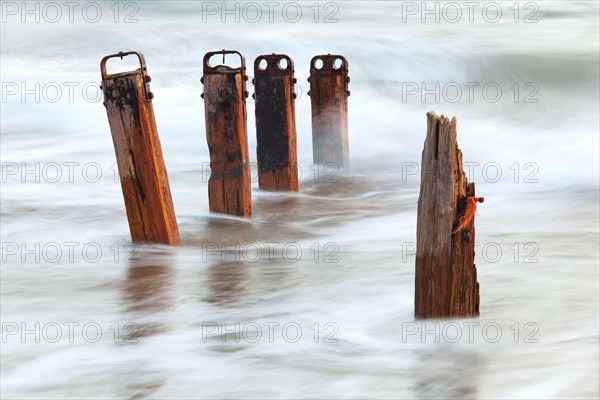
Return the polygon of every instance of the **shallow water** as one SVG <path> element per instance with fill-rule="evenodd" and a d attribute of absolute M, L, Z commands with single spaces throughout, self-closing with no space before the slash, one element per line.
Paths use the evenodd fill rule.
<path fill-rule="evenodd" d="M 2 131 L 1 242 L 2 396 L 8 398 L 506 398 L 597 398 L 599 394 L 599 307 L 598 6 L 595 2 L 538 2 L 537 23 L 522 23 L 524 2 L 517 24 L 509 3 L 500 3 L 504 14 L 498 23 L 462 18 L 458 23 L 420 21 L 420 13 L 402 20 L 409 2 L 337 2 L 336 23 L 321 22 L 336 7 L 320 3 L 319 23 L 305 2 L 301 20 L 292 24 L 276 13 L 274 22 L 222 21 L 220 14 L 203 17 L 201 2 L 139 2 L 134 24 L 115 23 L 109 3 L 101 3 L 104 17 L 92 24 L 75 15 L 75 22 L 22 21 L 11 15 L 1 27 Z M 208 213 L 206 166 L 208 162 L 200 79 L 202 54 L 226 47 L 243 52 L 250 72 L 256 55 L 280 51 L 294 58 L 299 95 L 296 105 L 301 182 L 298 194 L 261 192 L 254 183 L 251 221 Z M 415 231 L 420 159 L 425 133 L 426 111 L 458 117 L 458 141 L 484 203 L 478 208 L 476 261 L 481 289 L 481 318 L 422 323 L 413 319 Z M 179 247 L 131 245 L 120 186 L 115 180 L 115 157 L 102 100 L 95 97 L 101 56 L 130 48 L 145 52 L 155 98 L 153 102 L 183 244 Z M 352 166 L 348 171 L 317 170 L 311 165 L 310 108 L 306 80 L 310 58 L 319 53 L 345 54 L 350 67 L 350 147 Z M 406 94 L 407 84 L 436 83 L 498 84 L 503 94 L 497 102 L 485 101 L 480 90 L 470 102 L 466 90 L 460 100 Z M 249 149 L 255 160 L 254 107 L 248 99 Z M 21 99 L 23 81 L 29 90 L 40 82 L 40 99 L 30 94 Z M 62 97 L 53 101 L 52 82 L 62 88 Z M 68 82 L 76 83 L 73 99 L 68 96 Z M 132 10 L 122 8 L 120 20 Z"/>

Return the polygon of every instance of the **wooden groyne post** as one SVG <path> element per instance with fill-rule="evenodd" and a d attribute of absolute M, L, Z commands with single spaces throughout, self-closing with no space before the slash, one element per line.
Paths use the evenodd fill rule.
<path fill-rule="evenodd" d="M 257 152 L 259 185 L 261 189 L 298 191 L 298 175 L 294 86 L 295 82 L 293 61 L 289 56 L 281 54 L 273 54 L 256 57 L 254 64 L 254 92 L 257 139 Z"/>
<path fill-rule="evenodd" d="M 483 202 L 483 198 L 475 198 L 475 185 L 467 182 L 462 163 L 462 153 L 457 145 L 456 118 L 449 119 L 429 111 L 427 115 L 427 133 L 422 156 L 421 183 L 418 204 L 417 233 L 417 247 L 415 273 L 415 318 L 426 318 L 475 317 L 479 315 L 479 287 L 476 268 L 474 261 L 475 232 L 473 216 L 477 202 Z"/>
<path fill-rule="evenodd" d="M 209 192 L 209 207 L 211 211 L 247 217 L 251 216 L 252 209 L 251 202 L 251 188 L 250 165 L 247 138 L 247 123 L 246 104 L 245 100 L 248 95 L 245 86 L 247 78 L 244 58 L 240 52 L 229 50 L 207 52 L 203 60 L 203 76 L 204 92 L 201 97 L 204 97 L 206 133 L 210 154 L 211 173 L 208 184 Z M 224 65 L 211 65 L 210 61 L 213 56 L 223 56 L 223 64 L 227 54 L 240 56 L 240 66 L 235 68 Z"/>
<path fill-rule="evenodd" d="M 168 178 L 156 125 L 152 102 L 153 95 L 150 91 L 148 74 L 143 54 L 134 51 L 109 55 L 103 58 L 100 64 L 104 101 L 113 140 L 132 241 L 137 242 L 152 242 L 166 244 L 179 244 L 180 238 L 173 205 Z M 107 75 L 106 66 L 107 60 L 117 57 L 122 58 L 129 55 L 137 56 L 141 67 L 136 70 Z"/>
<path fill-rule="evenodd" d="M 339 168 L 345 168 L 349 166 L 348 119 L 348 98 L 350 94 L 348 87 L 350 79 L 348 75 L 348 63 L 344 56 L 327 54 L 313 57 L 310 63 L 310 76 L 308 80 L 310 84 L 309 94 L 311 98 L 312 121 L 313 157 L 314 163 L 322 164 L 333 163 Z"/>

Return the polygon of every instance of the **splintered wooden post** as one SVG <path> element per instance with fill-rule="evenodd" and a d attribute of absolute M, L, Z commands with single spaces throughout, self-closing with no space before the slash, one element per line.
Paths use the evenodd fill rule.
<path fill-rule="evenodd" d="M 467 182 L 462 163 L 462 154 L 457 144 L 456 118 L 449 119 L 431 112 L 427 116 L 427 134 L 422 155 L 421 184 L 418 204 L 415 294 L 415 318 L 426 318 L 475 317 L 479 315 L 479 287 L 474 259 L 475 232 L 474 225 L 474 218 L 469 219 L 475 212 L 476 202 L 483 202 L 483 198 L 475 198 L 475 185 Z"/>
<path fill-rule="evenodd" d="M 271 54 L 257 57 L 254 63 L 255 109 L 257 137 L 257 151 L 259 188 L 264 189 L 298 191 L 297 145 L 296 140 L 295 103 L 294 86 L 295 82 L 293 61 L 286 55 Z"/>
<path fill-rule="evenodd" d="M 339 168 L 349 167 L 348 118 L 348 98 L 350 94 L 348 87 L 350 79 L 348 75 L 348 62 L 342 55 L 327 55 L 319 55 L 312 58 L 310 66 L 310 89 L 308 93 L 311 98 L 312 120 L 313 156 L 314 163 L 322 164 L 333 163 Z"/>
<path fill-rule="evenodd" d="M 127 52 L 105 56 L 101 61 L 102 89 L 114 146 L 132 241 L 137 242 L 152 242 L 166 244 L 179 244 L 180 238 L 167 175 L 156 125 L 152 102 L 153 96 L 149 89 L 150 76 L 148 76 L 143 54 L 136 52 Z M 138 57 L 141 67 L 137 70 L 113 74 L 106 74 L 106 63 L 109 58 L 122 57 L 133 54 Z"/>
<path fill-rule="evenodd" d="M 211 161 L 211 173 L 208 184 L 209 192 L 209 207 L 211 211 L 247 217 L 251 217 L 251 183 L 247 136 L 247 120 L 245 99 L 248 95 L 245 89 L 246 73 L 245 61 L 240 52 L 224 50 L 206 53 L 203 60 L 203 74 L 204 94 L 206 132 Z M 223 63 L 227 54 L 234 54 L 240 57 L 240 66 L 235 68 L 225 65 L 210 65 L 211 57 L 219 58 L 223 56 Z"/>

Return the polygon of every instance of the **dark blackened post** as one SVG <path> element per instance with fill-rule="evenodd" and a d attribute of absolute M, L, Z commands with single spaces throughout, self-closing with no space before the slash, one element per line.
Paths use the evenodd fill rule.
<path fill-rule="evenodd" d="M 132 241 L 137 242 L 153 242 L 165 244 L 179 244 L 180 238 L 167 175 L 155 121 L 152 103 L 153 96 L 149 88 L 150 77 L 148 76 L 143 54 L 136 52 L 128 52 L 106 56 L 101 61 L 102 88 L 104 95 L 104 104 L 106 108 L 114 145 Z M 109 58 L 136 55 L 142 66 L 137 70 L 108 75 L 106 71 L 106 63 Z"/>
<path fill-rule="evenodd" d="M 462 154 L 457 144 L 456 118 L 450 119 L 431 112 L 427 114 L 428 123 L 427 134 L 422 155 L 421 183 L 418 206 L 415 294 L 415 318 L 426 318 L 475 317 L 479 315 L 479 287 L 474 259 L 475 231 L 473 218 L 477 202 L 483 202 L 483 198 L 475 198 L 475 187 L 473 183 L 468 183 L 463 169 Z"/>
<path fill-rule="evenodd" d="M 295 94 L 293 90 L 295 81 L 293 61 L 286 55 L 271 54 L 257 57 L 254 63 L 255 107 L 257 138 L 257 151 L 259 186 L 262 189 L 298 191 L 298 178 L 295 109 Z"/>
<path fill-rule="evenodd" d="M 211 211 L 247 217 L 251 217 L 251 181 L 250 174 L 247 137 L 246 105 L 245 100 L 247 93 L 245 89 L 246 70 L 244 57 L 239 52 L 223 50 L 207 53 L 203 58 L 203 74 L 206 132 L 211 161 L 211 175 L 209 181 L 209 206 Z M 216 55 L 224 57 L 228 54 L 237 54 L 241 59 L 240 67 L 234 68 L 224 65 L 211 66 L 209 62 L 211 58 Z"/>
<path fill-rule="evenodd" d="M 348 97 L 350 93 L 347 86 L 350 79 L 348 75 L 348 63 L 344 56 L 327 54 L 313 57 L 310 66 L 310 89 L 309 94 L 311 98 L 312 114 L 313 159 L 316 164 L 334 163 L 338 168 L 349 167 L 348 118 Z"/>

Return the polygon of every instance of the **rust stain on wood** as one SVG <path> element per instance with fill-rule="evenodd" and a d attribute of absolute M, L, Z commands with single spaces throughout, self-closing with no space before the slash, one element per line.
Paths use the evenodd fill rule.
<path fill-rule="evenodd" d="M 257 138 L 257 151 L 259 186 L 262 189 L 298 191 L 298 176 L 294 85 L 295 81 L 293 61 L 286 55 L 272 54 L 257 57 L 254 63 L 255 107 Z"/>
<path fill-rule="evenodd" d="M 320 164 L 333 163 L 339 168 L 349 167 L 348 118 L 348 98 L 350 94 L 348 87 L 350 79 L 348 75 L 348 63 L 344 56 L 327 54 L 313 57 L 310 64 L 310 91 L 312 115 L 313 161 Z"/>
<path fill-rule="evenodd" d="M 141 53 L 129 52 L 105 57 L 101 62 L 102 86 L 104 100 L 116 155 L 120 178 L 132 241 L 137 242 L 152 242 L 166 244 L 179 244 L 180 238 L 174 210 L 166 168 L 164 162 L 155 120 L 148 83 L 150 79 L 146 72 L 145 62 Z M 108 75 L 105 66 L 107 60 L 110 58 L 134 54 L 139 57 L 142 66 L 138 70 Z"/>
<path fill-rule="evenodd" d="M 211 211 L 247 217 L 252 216 L 250 168 L 247 139 L 246 104 L 245 99 L 247 95 L 245 88 L 246 75 L 244 57 L 237 51 L 224 51 L 208 52 L 204 57 L 203 64 L 203 74 L 206 132 L 211 161 L 211 174 L 208 185 L 209 189 L 209 207 Z M 224 65 L 210 66 L 209 61 L 213 55 L 237 54 L 242 62 L 239 68 L 234 68 Z"/>

